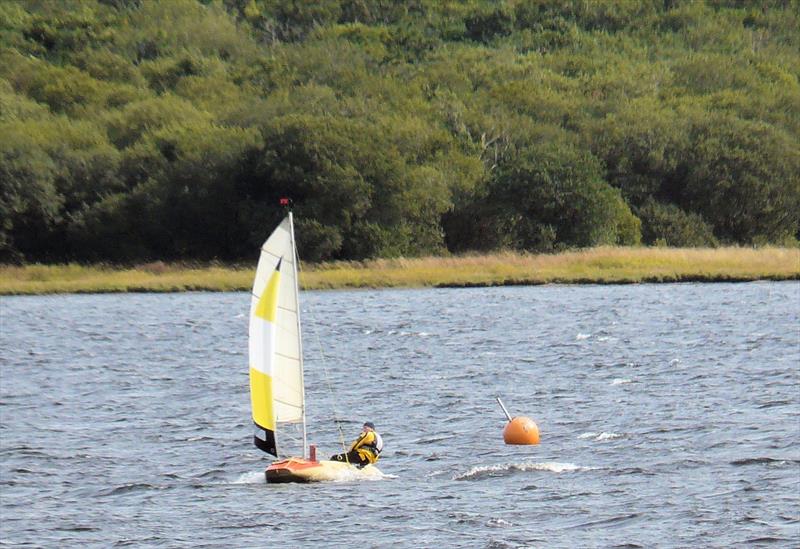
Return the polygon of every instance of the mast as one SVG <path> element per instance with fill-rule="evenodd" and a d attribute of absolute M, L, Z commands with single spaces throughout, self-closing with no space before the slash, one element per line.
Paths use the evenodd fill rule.
<path fill-rule="evenodd" d="M 293 270 L 295 285 L 295 305 L 297 313 L 297 327 L 301 381 L 301 388 L 303 393 L 302 406 L 303 447 L 303 456 L 308 455 L 306 415 L 304 380 L 303 361 L 302 338 L 300 317 L 299 294 L 299 257 L 296 246 L 292 212 L 290 209 L 288 213 L 290 229 L 290 234 L 293 256 Z"/>

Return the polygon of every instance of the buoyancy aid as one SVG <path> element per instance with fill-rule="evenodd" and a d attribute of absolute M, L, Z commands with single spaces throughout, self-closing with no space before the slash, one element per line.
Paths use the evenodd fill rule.
<path fill-rule="evenodd" d="M 372 463 L 376 463 L 383 448 L 383 443 L 382 438 L 376 431 L 369 431 L 359 436 L 359 438 L 355 441 L 351 447 L 351 450 L 356 450 L 361 457 Z"/>

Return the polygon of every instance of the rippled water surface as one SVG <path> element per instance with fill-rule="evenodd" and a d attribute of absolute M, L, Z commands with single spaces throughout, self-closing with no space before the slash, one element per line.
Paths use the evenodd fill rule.
<path fill-rule="evenodd" d="M 491 289 L 306 292 L 302 297 L 310 437 L 324 455 L 340 450 L 334 418 L 340 416 L 348 440 L 356 435 L 364 419 L 375 421 L 387 444 L 380 466 L 388 478 L 379 481 L 266 486 L 262 472 L 267 460 L 251 443 L 246 349 L 248 293 L 210 293 L 18 297 L 1 299 L 0 370 L 0 544 L 5 546 L 332 547 L 715 547 L 748 546 L 797 547 L 800 537 L 800 283 L 508 287 Z M 494 399 L 499 393 L 513 413 L 534 418 L 542 432 L 539 446 L 504 446 L 501 432 L 506 420 Z"/>

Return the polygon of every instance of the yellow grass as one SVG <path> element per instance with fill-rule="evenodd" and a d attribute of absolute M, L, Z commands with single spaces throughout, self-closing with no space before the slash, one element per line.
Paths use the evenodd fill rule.
<path fill-rule="evenodd" d="M 551 255 L 508 253 L 444 257 L 385 259 L 362 262 L 334 262 L 302 266 L 301 285 L 306 289 L 503 285 L 512 284 L 579 283 L 637 283 L 644 282 L 777 280 L 800 279 L 800 250 L 781 248 L 723 248 L 711 249 L 623 248 L 603 247 Z M 158 262 L 131 268 L 100 266 L 57 265 L 0 266 L 0 295 L 91 292 L 167 292 L 197 290 L 218 291 L 250 290 L 256 262 L 250 267 L 222 266 L 191 266 Z"/>
<path fill-rule="evenodd" d="M 218 266 L 193 267 L 177 264 L 154 263 L 131 268 L 115 267 L 103 265 L 83 266 L 74 264 L 56 265 L 0 266 L 0 294 L 91 293 L 122 292 L 172 292 L 197 290 L 220 291 L 242 290 L 252 283 L 253 272 L 249 269 Z"/>
<path fill-rule="evenodd" d="M 539 255 L 508 253 L 440 258 L 376 260 L 363 263 L 332 263 L 305 269 L 303 283 L 312 288 L 496 285 L 562 283 L 627 283 L 650 282 L 750 280 L 764 279 L 781 280 L 800 278 L 800 250 L 777 248 L 728 248 L 706 249 L 632 248 L 603 247 L 551 255 Z"/>

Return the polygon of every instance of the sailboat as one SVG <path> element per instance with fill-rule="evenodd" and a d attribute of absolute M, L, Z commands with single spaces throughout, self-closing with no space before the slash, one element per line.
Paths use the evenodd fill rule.
<path fill-rule="evenodd" d="M 257 448 L 280 459 L 271 463 L 265 470 L 266 483 L 285 482 L 310 482 L 380 478 L 381 472 L 372 464 L 360 469 L 349 463 L 316 459 L 316 447 L 308 445 L 298 284 L 298 265 L 292 213 L 287 216 L 270 235 L 262 247 L 252 291 L 249 324 L 249 369 L 252 415 L 255 426 L 254 444 Z M 302 436 L 302 449 L 298 449 L 299 456 L 293 456 L 282 447 L 298 446 Z M 290 435 L 293 430 L 296 434 L 293 440 Z"/>

